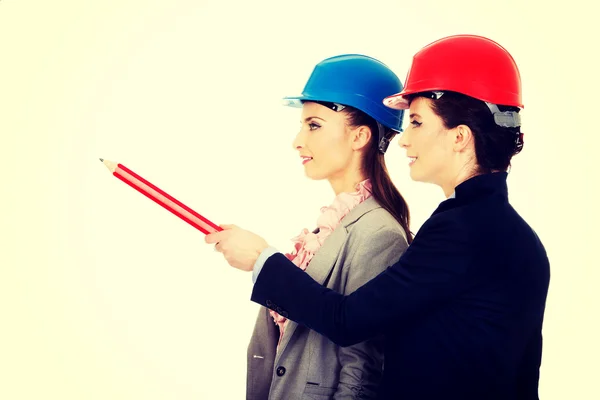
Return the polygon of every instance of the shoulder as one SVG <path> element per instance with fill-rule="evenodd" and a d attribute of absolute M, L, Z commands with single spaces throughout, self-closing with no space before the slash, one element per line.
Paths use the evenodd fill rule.
<path fill-rule="evenodd" d="M 417 236 L 433 235 L 438 236 L 454 236 L 461 235 L 476 243 L 488 240 L 497 242 L 497 236 L 505 237 L 520 230 L 531 230 L 527 224 L 506 200 L 498 197 L 490 196 L 481 200 L 457 205 L 455 200 L 447 200 L 441 204 L 429 219 L 425 221 L 417 233 Z"/>
<path fill-rule="evenodd" d="M 406 233 L 398 221 L 374 199 L 371 197 L 356 208 L 361 208 L 360 213 L 354 216 L 351 220 L 345 221 L 345 227 L 348 235 L 357 238 L 363 238 L 371 236 L 375 234 L 382 235 L 390 235 L 396 237 L 400 236 L 406 240 Z"/>
<path fill-rule="evenodd" d="M 447 200 L 440 205 L 430 218 L 426 220 L 417 232 L 408 254 L 418 254 L 422 257 L 437 255 L 441 258 L 449 258 L 451 253 L 457 256 L 462 253 L 465 259 L 480 259 L 500 261 L 510 252 L 519 247 L 515 238 L 521 238 L 523 233 L 529 229 L 507 201 L 489 196 L 489 198 L 464 204 L 458 203 L 454 200 Z"/>
<path fill-rule="evenodd" d="M 407 234 L 397 220 L 386 210 L 373 200 L 371 207 L 351 223 L 346 226 L 347 232 L 347 246 L 351 249 L 350 253 L 364 257 L 376 258 L 380 256 L 386 258 L 386 257 L 397 258 L 408 247 Z"/>

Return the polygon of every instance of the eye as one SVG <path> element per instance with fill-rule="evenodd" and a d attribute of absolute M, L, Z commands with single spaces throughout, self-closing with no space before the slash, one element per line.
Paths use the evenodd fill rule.
<path fill-rule="evenodd" d="M 415 120 L 414 120 L 410 122 L 412 126 L 412 127 L 416 128 L 422 125 L 422 123 Z"/>
<path fill-rule="evenodd" d="M 314 122 L 310 122 L 308 125 L 311 131 L 315 130 L 321 127 L 321 126 L 317 124 Z"/>

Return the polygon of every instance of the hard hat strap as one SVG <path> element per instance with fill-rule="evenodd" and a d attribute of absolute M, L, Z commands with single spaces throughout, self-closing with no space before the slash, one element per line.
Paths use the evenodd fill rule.
<path fill-rule="evenodd" d="M 520 115 L 516 112 L 512 111 L 500 112 L 499 108 L 495 104 L 486 102 L 486 104 L 493 114 L 494 118 L 496 124 L 502 127 L 509 128 L 520 128 L 521 124 L 521 120 Z M 515 144 L 515 148 L 513 152 L 514 155 L 518 154 L 523 148 L 523 134 L 520 129 L 516 129 L 515 132 L 516 136 L 514 144 Z"/>
<path fill-rule="evenodd" d="M 379 140 L 378 147 L 379 152 L 383 154 L 386 152 L 391 140 L 398 133 L 392 130 L 386 137 L 386 130 L 385 128 L 380 122 L 376 121 L 378 128 L 378 136 Z"/>
<path fill-rule="evenodd" d="M 513 111 L 509 111 L 501 112 L 496 104 L 485 102 L 485 103 L 493 114 L 495 123 L 501 127 L 514 128 L 521 126 L 521 118 L 519 113 Z M 443 96 L 444 92 L 440 91 L 432 91 L 427 93 L 428 97 L 432 99 L 437 100 Z"/>
<path fill-rule="evenodd" d="M 320 104 L 333 110 L 334 111 L 338 112 L 341 111 L 346 108 L 346 106 L 338 103 L 332 102 L 320 101 L 316 101 L 316 103 Z"/>
<path fill-rule="evenodd" d="M 521 126 L 521 119 L 520 114 L 514 111 L 509 111 L 501 112 L 496 104 L 485 102 L 485 103 L 493 114 L 495 123 L 501 127 L 514 128 Z"/>

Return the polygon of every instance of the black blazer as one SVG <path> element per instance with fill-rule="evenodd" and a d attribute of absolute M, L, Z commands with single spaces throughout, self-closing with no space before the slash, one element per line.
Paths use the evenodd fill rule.
<path fill-rule="evenodd" d="M 422 400 L 481 400 L 538 399 L 538 386 L 542 347 L 542 326 L 549 281 L 549 263 L 544 247 L 536 234 L 509 204 L 505 172 L 475 176 L 456 187 L 455 197 L 444 201 L 418 231 L 413 242 L 398 262 L 348 296 L 341 295 L 320 285 L 279 253 L 267 259 L 253 289 L 252 300 L 269 308 L 278 310 L 281 314 L 322 334 L 341 346 L 348 346 L 383 333 L 385 337 L 385 363 L 384 376 L 379 392 L 379 399 Z"/>

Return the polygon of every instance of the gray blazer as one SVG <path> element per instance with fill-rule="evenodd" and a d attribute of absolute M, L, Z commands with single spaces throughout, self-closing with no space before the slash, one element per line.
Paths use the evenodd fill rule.
<path fill-rule="evenodd" d="M 375 398 L 383 367 L 383 348 L 382 337 L 347 347 L 339 347 L 321 335 L 289 319 L 278 352 L 276 348 L 280 330 L 265 307 L 260 308 L 247 353 L 247 400 L 362 399 Z M 340 293 L 349 294 L 396 262 L 407 247 L 406 233 L 392 216 L 371 197 L 350 211 L 315 254 L 306 270 L 311 277 L 323 285 Z"/>

